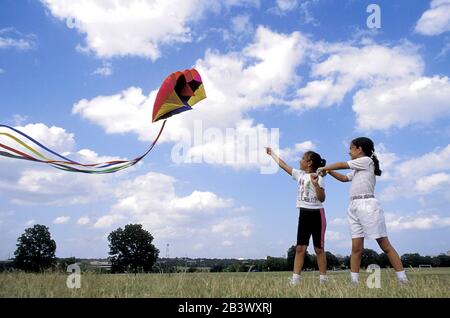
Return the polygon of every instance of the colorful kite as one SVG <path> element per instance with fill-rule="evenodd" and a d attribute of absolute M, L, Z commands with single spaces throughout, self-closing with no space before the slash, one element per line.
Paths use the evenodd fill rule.
<path fill-rule="evenodd" d="M 131 160 L 118 160 L 92 164 L 81 164 L 53 151 L 26 134 L 12 127 L 0 124 L 0 126 L 10 132 L 0 132 L 0 135 L 9 138 L 14 144 L 18 144 L 16 148 L 0 143 L 0 156 L 44 163 L 65 171 L 98 174 L 112 173 L 133 166 L 142 159 L 152 150 L 159 138 L 165 126 L 166 119 L 172 116 L 191 109 L 193 105 L 207 97 L 206 96 L 201 77 L 199 73 L 193 69 L 171 73 L 163 82 L 157 94 L 154 105 L 153 111 L 152 122 L 165 119 L 158 134 L 148 150 L 141 156 Z M 36 150 L 32 145 L 36 146 L 59 158 L 55 160 L 49 158 L 40 151 Z M 12 134 L 11 132 L 16 133 L 17 137 Z"/>

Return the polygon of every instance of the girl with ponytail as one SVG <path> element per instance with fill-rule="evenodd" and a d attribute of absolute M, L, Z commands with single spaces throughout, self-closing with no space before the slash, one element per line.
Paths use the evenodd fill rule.
<path fill-rule="evenodd" d="M 323 177 L 317 174 L 316 170 L 321 167 L 325 166 L 326 162 L 319 154 L 313 151 L 309 151 L 305 152 L 299 163 L 299 169 L 292 168 L 288 165 L 273 152 L 271 148 L 266 148 L 266 152 L 277 162 L 279 166 L 295 180 L 297 184 L 297 206 L 299 213 L 296 250 L 292 277 L 290 281 L 291 286 L 300 284 L 300 276 L 311 235 L 312 236 L 314 248 L 317 257 L 317 261 L 319 269 L 319 282 L 324 283 L 328 282 L 327 273 L 326 255 L 324 249 L 325 232 L 326 226 L 325 212 L 322 204 L 325 199 L 325 189 Z"/>
<path fill-rule="evenodd" d="M 347 213 L 351 231 L 352 241 L 351 268 L 351 283 L 358 283 L 362 253 L 364 248 L 364 238 L 376 239 L 380 247 L 387 255 L 392 266 L 395 270 L 400 283 L 404 283 L 408 281 L 399 255 L 389 241 L 387 234 L 383 210 L 374 195 L 376 180 L 376 176 L 381 176 L 380 164 L 375 152 L 373 141 L 366 137 L 360 137 L 353 140 L 350 145 L 349 153 L 351 160 L 344 162 L 339 162 L 318 169 L 318 173 L 326 172 L 341 182 L 352 182 L 350 193 L 350 204 Z M 346 175 L 340 174 L 333 170 L 352 169 L 350 173 Z"/>

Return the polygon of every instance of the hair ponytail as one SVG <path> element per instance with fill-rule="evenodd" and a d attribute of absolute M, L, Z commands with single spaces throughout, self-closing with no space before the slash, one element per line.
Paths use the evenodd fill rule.
<path fill-rule="evenodd" d="M 370 158 L 373 160 L 374 164 L 374 172 L 376 176 L 381 176 L 382 172 L 380 169 L 379 165 L 379 161 L 378 158 L 374 152 L 373 152 Z"/>
<path fill-rule="evenodd" d="M 326 160 L 322 158 L 321 157 L 319 154 L 313 151 L 308 151 L 305 153 L 313 163 L 312 168 L 314 172 L 320 167 L 324 167 L 326 164 Z"/>
<path fill-rule="evenodd" d="M 360 137 L 355 139 L 351 142 L 354 146 L 359 147 L 361 147 L 365 155 L 370 157 L 373 160 L 374 164 L 374 172 L 376 176 L 381 176 L 382 172 L 382 170 L 380 170 L 380 164 L 378 158 L 375 153 L 374 146 L 374 144 L 372 140 L 366 137 Z"/>

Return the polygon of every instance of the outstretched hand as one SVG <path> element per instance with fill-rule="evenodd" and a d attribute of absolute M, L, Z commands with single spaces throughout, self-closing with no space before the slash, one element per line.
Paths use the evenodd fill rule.
<path fill-rule="evenodd" d="M 267 154 L 270 155 L 272 154 L 272 148 L 268 147 L 265 147 L 266 151 Z"/>

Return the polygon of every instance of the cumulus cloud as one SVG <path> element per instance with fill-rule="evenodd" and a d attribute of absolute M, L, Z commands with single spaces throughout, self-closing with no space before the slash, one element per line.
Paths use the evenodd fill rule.
<path fill-rule="evenodd" d="M 371 85 L 404 78 L 408 76 L 415 76 L 420 75 L 423 71 L 423 62 L 419 55 L 408 45 L 404 45 L 396 46 L 391 48 L 376 44 L 371 44 L 360 47 L 343 44 L 322 44 L 318 43 L 316 46 L 318 51 L 328 52 L 329 56 L 322 62 L 313 64 L 311 71 L 312 80 L 303 87 L 297 90 L 298 99 L 290 104 L 294 109 L 306 109 L 321 106 L 330 106 L 334 104 L 340 104 L 347 93 L 353 90 L 358 85 Z"/>
<path fill-rule="evenodd" d="M 60 216 L 56 218 L 53 221 L 54 224 L 65 224 L 69 222 L 70 218 L 69 216 Z"/>
<path fill-rule="evenodd" d="M 437 149 L 429 153 L 424 154 L 415 158 L 404 159 L 396 158 L 395 160 L 396 164 L 389 167 L 388 170 L 391 177 L 389 180 L 394 182 L 382 190 L 380 197 L 383 200 L 389 201 L 404 198 L 420 198 L 436 192 L 448 190 L 448 185 L 450 182 L 450 174 L 446 171 L 450 171 L 450 144 L 445 147 Z"/>
<path fill-rule="evenodd" d="M 354 96 L 353 101 L 353 109 L 357 115 L 357 128 L 360 130 L 380 130 L 395 127 L 401 128 L 414 123 L 423 123 L 428 124 L 437 118 L 450 116 L 450 109 L 448 105 L 450 98 L 450 83 L 448 77 L 433 76 L 435 77 L 422 77 L 410 78 L 392 83 L 391 82 L 358 91 Z"/>
<path fill-rule="evenodd" d="M 122 188 L 115 190 L 116 202 L 112 206 L 108 214 L 102 216 L 93 222 L 93 227 L 100 229 L 109 228 L 113 226 L 118 226 L 127 222 L 134 222 L 142 224 L 160 239 L 187 239 L 193 237 L 200 237 L 207 242 L 222 237 L 248 237 L 252 232 L 253 223 L 247 215 L 230 216 L 225 212 L 234 208 L 234 199 L 223 198 L 213 192 L 196 190 L 186 195 L 178 195 L 175 189 L 177 180 L 171 176 L 159 173 L 151 172 L 123 183 Z"/>
<path fill-rule="evenodd" d="M 420 213 L 413 215 L 398 215 L 390 213 L 386 213 L 386 224 L 389 229 L 394 231 L 411 230 L 429 230 L 438 228 L 442 228 L 450 226 L 450 217 L 445 217 L 434 214 L 428 213 Z"/>
<path fill-rule="evenodd" d="M 438 35 L 448 31 L 450 31 L 450 0 L 433 0 L 430 4 L 430 9 L 424 12 L 414 28 L 416 32 L 424 35 L 431 36 Z"/>
<path fill-rule="evenodd" d="M 81 217 L 77 220 L 76 224 L 77 223 L 79 225 L 88 225 L 91 221 L 89 217 L 85 216 Z"/>
<path fill-rule="evenodd" d="M 76 1 L 64 0 L 41 0 L 52 16 L 66 23 L 69 28 L 76 28 L 81 34 L 85 35 L 85 42 L 76 48 L 81 52 L 94 52 L 98 57 L 107 58 L 118 56 L 139 56 L 153 60 L 160 58 L 164 47 L 193 41 L 196 34 L 195 28 L 198 21 L 203 18 L 205 13 L 218 14 L 236 6 L 259 6 L 259 1 L 249 0 L 229 0 L 225 1 L 209 0 L 175 0 L 171 1 L 159 0 L 124 0 L 109 2 L 98 0 L 80 0 Z"/>
<path fill-rule="evenodd" d="M 161 56 L 160 46 L 166 44 L 189 42 L 192 38 L 190 23 L 200 18 L 204 7 L 199 0 L 182 0 L 166 1 L 162 0 L 150 1 L 117 1 L 111 2 L 84 0 L 76 1 L 62 0 L 41 0 L 51 14 L 62 21 L 73 20 L 73 27 L 86 36 L 85 48 L 93 52 L 100 57 L 107 57 L 133 55 L 145 57 L 155 60 Z"/>
<path fill-rule="evenodd" d="M 293 147 L 289 148 L 280 149 L 280 158 L 281 158 L 286 161 L 286 160 L 291 161 L 298 161 L 301 157 L 301 155 L 307 151 L 312 151 L 316 150 L 316 146 L 312 141 L 308 140 L 300 143 L 296 143 Z"/>

